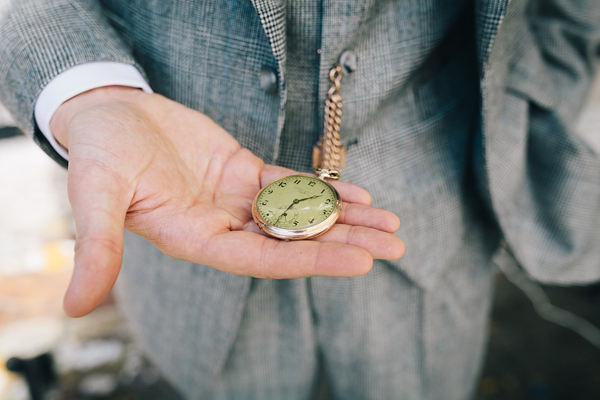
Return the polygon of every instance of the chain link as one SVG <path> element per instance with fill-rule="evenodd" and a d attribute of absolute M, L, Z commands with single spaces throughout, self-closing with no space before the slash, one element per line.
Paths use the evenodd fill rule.
<path fill-rule="evenodd" d="M 343 166 L 345 153 L 345 149 L 341 140 L 340 129 L 342 113 L 342 99 L 340 93 L 340 86 L 343 73 L 340 65 L 336 64 L 330 71 L 329 76 L 332 84 L 329 90 L 325 105 L 324 134 L 317 145 L 313 159 L 315 171 L 319 176 L 335 179 L 339 179 L 340 173 L 339 169 Z"/>

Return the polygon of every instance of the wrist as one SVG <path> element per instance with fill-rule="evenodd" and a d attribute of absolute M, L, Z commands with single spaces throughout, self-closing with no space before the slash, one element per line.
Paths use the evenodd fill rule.
<path fill-rule="evenodd" d="M 53 135 L 60 144 L 68 149 L 68 126 L 73 117 L 83 110 L 96 106 L 117 101 L 122 101 L 126 100 L 132 96 L 136 96 L 144 92 L 138 88 L 125 86 L 106 86 L 93 89 L 82 93 L 75 96 L 61 104 L 54 114 L 50 122 L 50 128 Z"/>

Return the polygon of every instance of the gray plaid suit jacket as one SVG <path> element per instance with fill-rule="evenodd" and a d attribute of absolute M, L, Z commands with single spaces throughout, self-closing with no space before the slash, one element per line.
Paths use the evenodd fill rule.
<path fill-rule="evenodd" d="M 489 260 L 500 239 L 505 240 L 524 269 L 539 281 L 566 284 L 585 283 L 600 278 L 600 158 L 570 128 L 589 88 L 600 44 L 600 3 L 595 0 L 510 0 L 441 1 L 325 0 L 321 2 L 270 0 L 167 0 L 163 1 L 21 0 L 0 6 L 0 96 L 19 124 L 54 160 L 66 165 L 37 130 L 32 111 L 40 91 L 56 75 L 74 65 L 106 59 L 138 66 L 156 91 L 209 115 L 264 161 L 308 171 L 311 146 L 317 139 L 327 85 L 327 72 L 345 48 L 358 55 L 358 70 L 343 80 L 344 109 L 343 136 L 349 147 L 344 178 L 370 189 L 376 204 L 399 214 L 408 254 L 398 262 L 378 262 L 368 276 L 352 279 L 255 280 L 168 258 L 140 238 L 128 236 L 123 270 L 119 282 L 123 308 L 141 342 L 169 379 L 190 398 L 312 398 L 317 380 L 325 376 L 330 395 L 335 398 L 465 399 L 470 396 L 485 342 L 485 327 L 494 272 Z M 259 73 L 264 65 L 278 72 L 278 92 L 272 96 L 259 88 Z"/>

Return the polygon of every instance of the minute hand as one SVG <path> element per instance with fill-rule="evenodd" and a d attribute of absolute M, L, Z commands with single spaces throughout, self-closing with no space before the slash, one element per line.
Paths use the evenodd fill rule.
<path fill-rule="evenodd" d="M 298 201 L 294 201 L 294 204 L 298 204 L 296 203 L 306 200 L 317 198 L 323 196 L 321 195 L 316 195 L 309 197 L 297 200 Z"/>

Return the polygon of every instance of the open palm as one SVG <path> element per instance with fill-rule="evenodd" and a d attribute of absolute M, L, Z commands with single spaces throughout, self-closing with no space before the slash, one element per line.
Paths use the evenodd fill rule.
<path fill-rule="evenodd" d="M 251 202 L 260 188 L 275 179 L 295 172 L 287 169 L 265 164 L 206 116 L 161 96 L 127 88 L 103 88 L 80 95 L 61 106 L 52 122 L 53 133 L 69 150 L 69 194 L 77 229 L 75 272 L 65 300 L 65 310 L 72 316 L 86 315 L 104 298 L 116 280 L 122 260 L 124 228 L 147 239 L 169 256 L 217 268 L 231 273 L 264 278 L 290 278 L 314 276 L 353 276 L 368 273 L 374 258 L 393 259 L 401 257 L 405 248 L 402 241 L 392 234 L 400 227 L 397 217 L 390 212 L 369 206 L 370 196 L 366 191 L 348 183 L 334 182 L 344 201 L 341 217 L 331 231 L 313 240 L 286 242 L 268 237 L 259 230 L 251 216 Z"/>

